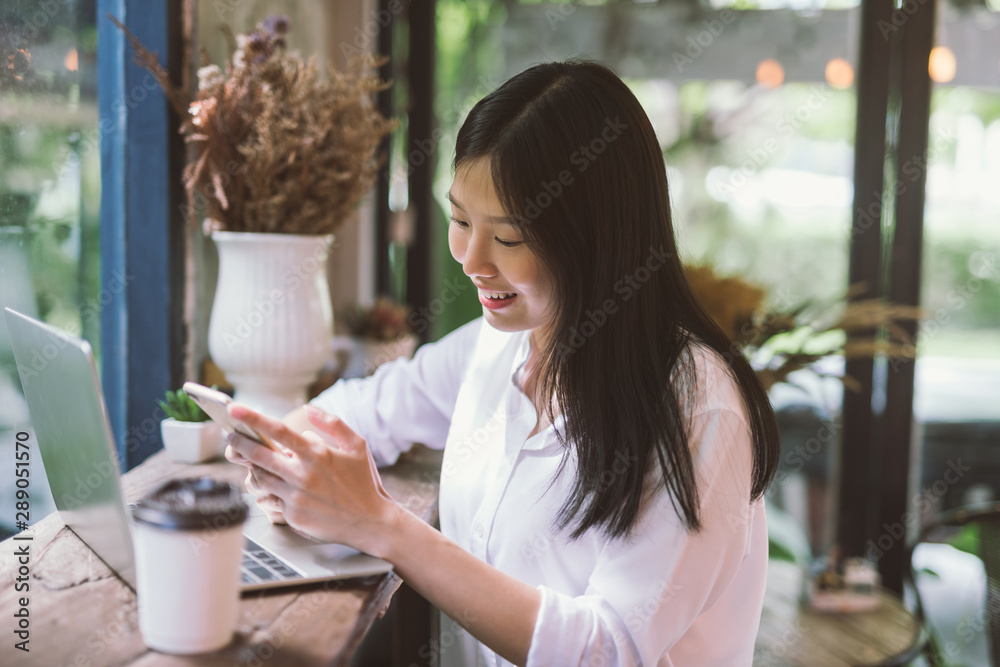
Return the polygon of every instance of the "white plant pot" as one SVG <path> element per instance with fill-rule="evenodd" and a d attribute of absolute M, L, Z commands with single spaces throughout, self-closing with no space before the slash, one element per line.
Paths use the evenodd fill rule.
<path fill-rule="evenodd" d="M 305 402 L 307 389 L 330 358 L 333 320 L 326 266 L 332 235 L 318 236 L 231 232 L 215 232 L 212 236 L 219 250 L 219 277 L 209 325 L 208 349 L 213 361 L 221 368 L 235 388 L 234 399 L 278 419 Z"/>
<path fill-rule="evenodd" d="M 214 421 L 198 422 L 180 422 L 172 418 L 166 418 L 160 423 L 162 439 L 169 458 L 175 462 L 188 463 L 197 463 L 214 459 L 221 457 L 224 453 L 227 442 L 223 435 L 221 425 Z"/>

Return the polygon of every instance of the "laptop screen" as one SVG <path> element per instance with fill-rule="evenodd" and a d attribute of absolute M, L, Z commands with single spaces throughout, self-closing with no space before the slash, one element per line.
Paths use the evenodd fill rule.
<path fill-rule="evenodd" d="M 89 343 L 55 328 L 7 308 L 5 314 L 12 347 L 35 432 L 36 440 L 54 500 L 62 520 L 110 567 L 134 588 L 134 560 L 129 521 L 122 498 L 116 452 L 97 371 Z"/>

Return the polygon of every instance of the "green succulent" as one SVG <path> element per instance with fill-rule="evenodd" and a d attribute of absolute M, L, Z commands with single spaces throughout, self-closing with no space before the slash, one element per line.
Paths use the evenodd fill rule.
<path fill-rule="evenodd" d="M 166 391 L 166 400 L 159 401 L 159 405 L 168 416 L 180 422 L 203 422 L 209 420 L 209 416 L 199 407 L 183 389 L 178 389 L 177 391 Z"/>

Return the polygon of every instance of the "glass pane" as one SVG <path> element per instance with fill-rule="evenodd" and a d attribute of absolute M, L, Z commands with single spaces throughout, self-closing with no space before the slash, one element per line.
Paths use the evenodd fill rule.
<path fill-rule="evenodd" d="M 1000 4 L 958 6 L 942 2 L 938 11 L 937 46 L 932 53 L 929 72 L 936 82 L 931 107 L 921 294 L 926 316 L 918 332 L 914 416 L 917 425 L 918 471 L 911 494 L 913 511 L 926 522 L 941 511 L 1000 499 L 1000 250 L 1000 117 Z M 922 545 L 913 558 L 925 610 L 942 647 L 947 645 L 950 664 L 988 664 L 983 562 L 978 559 L 978 543 L 971 531 L 949 531 L 949 544 Z M 924 569 L 937 573 L 932 577 L 925 576 Z"/>
<path fill-rule="evenodd" d="M 438 116 L 444 136 L 434 191 L 445 211 L 455 134 L 469 107 L 502 82 L 533 63 L 575 56 L 604 61 L 625 78 L 652 120 L 666 161 L 676 227 L 685 261 L 710 267 L 718 277 L 735 277 L 749 284 L 722 295 L 721 309 L 741 308 L 754 299 L 753 286 L 760 287 L 764 308 L 786 312 L 809 303 L 821 314 L 835 308 L 847 291 L 847 248 L 850 236 L 856 95 L 853 85 L 859 11 L 852 2 L 810 4 L 811 11 L 788 11 L 802 3 L 774 3 L 737 3 L 741 10 L 691 12 L 672 3 L 616 3 L 456 2 L 438 0 Z M 841 384 L 807 371 L 798 371 L 771 390 L 782 428 L 781 473 L 769 496 L 776 511 L 784 506 L 806 549 L 823 552 L 832 540 L 831 465 L 838 443 Z M 825 341 L 811 341 L 820 349 L 836 348 L 844 338 L 835 332 Z M 440 271 L 454 263 L 447 253 L 442 224 Z M 831 357 L 820 368 L 838 374 L 843 365 Z M 712 7 L 729 7 L 732 2 L 712 2 Z"/>
<path fill-rule="evenodd" d="M 12 0 L 0 5 L 0 304 L 37 317 L 89 340 L 99 358 L 100 348 L 99 316 L 102 296 L 99 271 L 99 225 L 100 176 L 96 89 L 96 3 L 92 0 L 70 3 Z M 0 457 L 0 534 L 15 530 L 14 440 L 18 432 L 27 432 L 31 443 L 30 490 L 30 523 L 34 523 L 53 509 L 4 324 L 0 317 Z"/>

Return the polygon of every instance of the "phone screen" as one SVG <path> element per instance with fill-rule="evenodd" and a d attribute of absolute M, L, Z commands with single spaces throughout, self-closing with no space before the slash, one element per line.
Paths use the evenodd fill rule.
<path fill-rule="evenodd" d="M 228 405 L 233 402 L 231 398 L 222 392 L 191 382 L 186 382 L 183 386 L 184 391 L 215 421 L 221 424 L 226 432 L 235 432 L 277 451 L 278 450 L 274 443 L 248 425 L 233 418 L 228 411 Z"/>

